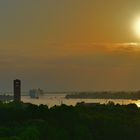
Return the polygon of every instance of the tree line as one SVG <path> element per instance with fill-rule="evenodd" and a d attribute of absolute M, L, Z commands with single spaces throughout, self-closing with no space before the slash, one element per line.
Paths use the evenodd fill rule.
<path fill-rule="evenodd" d="M 82 106 L 78 104 L 75 106 L 68 106 L 63 104 L 60 106 L 56 106 L 49 108 L 45 105 L 35 105 L 28 103 L 16 102 L 4 103 L 0 102 L 0 140 L 87 140 L 130 140 L 139 139 L 140 135 L 139 131 L 140 129 L 140 109 L 134 104 L 124 105 L 114 104 L 112 101 L 107 104 L 98 104 L 94 106 Z"/>

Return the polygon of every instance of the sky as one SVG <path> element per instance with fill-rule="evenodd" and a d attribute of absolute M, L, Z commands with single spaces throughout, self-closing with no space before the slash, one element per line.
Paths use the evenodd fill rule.
<path fill-rule="evenodd" d="M 136 33 L 136 29 L 134 30 L 135 23 L 137 19 L 140 19 L 140 1 L 138 0 L 92 0 L 25 0 L 21 1 L 17 0 L 1 0 L 0 3 L 0 91 L 12 91 L 13 86 L 12 83 L 14 79 L 22 79 L 22 91 L 27 91 L 32 88 L 40 88 L 46 91 L 86 91 L 109 90 L 140 90 L 140 37 Z"/>

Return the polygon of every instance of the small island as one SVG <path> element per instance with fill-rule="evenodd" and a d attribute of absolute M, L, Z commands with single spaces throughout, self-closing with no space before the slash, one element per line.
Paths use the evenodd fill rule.
<path fill-rule="evenodd" d="M 140 98 L 140 91 L 132 91 L 128 92 L 124 91 L 118 91 L 114 92 L 108 91 L 100 91 L 102 92 L 96 91 L 98 92 L 77 92 L 68 94 L 64 97 L 67 99 L 124 99 L 139 100 Z"/>

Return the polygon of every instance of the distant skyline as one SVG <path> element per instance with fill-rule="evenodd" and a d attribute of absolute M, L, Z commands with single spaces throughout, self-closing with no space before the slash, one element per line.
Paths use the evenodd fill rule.
<path fill-rule="evenodd" d="M 0 3 L 0 77 L 0 91 L 12 91 L 12 81 L 17 78 L 22 80 L 22 91 L 27 91 L 31 88 L 40 88 L 46 91 L 84 91 L 107 90 L 140 90 L 140 36 L 138 36 L 134 30 L 134 23 L 137 18 L 140 18 L 140 0 L 119 0 L 115 1 L 111 0 L 68 0 L 70 1 L 62 0 L 26 0 L 22 1 L 16 0 L 1 0 Z"/>

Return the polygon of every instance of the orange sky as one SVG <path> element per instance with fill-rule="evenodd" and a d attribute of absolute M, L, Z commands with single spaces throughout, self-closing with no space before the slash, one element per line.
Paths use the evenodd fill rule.
<path fill-rule="evenodd" d="M 138 90 L 140 81 L 139 70 L 140 72 L 140 45 L 139 43 L 140 39 L 136 35 L 132 28 L 133 23 L 136 17 L 140 16 L 140 0 L 119 0 L 115 1 L 111 0 L 68 0 L 70 1 L 62 0 L 45 0 L 41 1 L 35 0 L 28 0 L 20 1 L 16 0 L 8 1 L 0 1 L 0 17 L 1 21 L 0 28 L 0 80 L 1 90 L 12 90 L 12 80 L 19 77 L 23 82 L 22 90 L 26 90 L 39 87 L 45 90 L 52 91 L 67 91 L 78 90 L 82 91 L 103 90 Z"/>

